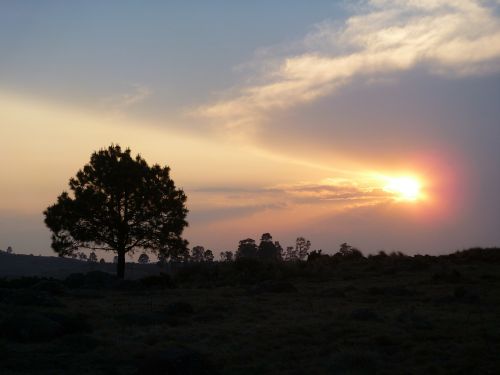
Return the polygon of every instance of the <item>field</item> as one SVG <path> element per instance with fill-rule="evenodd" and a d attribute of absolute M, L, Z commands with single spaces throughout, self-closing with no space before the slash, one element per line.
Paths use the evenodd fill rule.
<path fill-rule="evenodd" d="M 0 374 L 313 374 L 494 374 L 500 371 L 500 264 L 497 257 L 424 257 L 414 258 L 395 255 L 391 257 L 338 261 L 328 258 L 297 264 L 264 264 L 257 262 L 238 262 L 231 264 L 200 264 L 182 268 L 171 276 L 154 276 L 138 281 L 119 281 L 106 274 L 98 272 L 70 277 L 62 281 L 32 278 L 4 280 L 0 283 Z"/>

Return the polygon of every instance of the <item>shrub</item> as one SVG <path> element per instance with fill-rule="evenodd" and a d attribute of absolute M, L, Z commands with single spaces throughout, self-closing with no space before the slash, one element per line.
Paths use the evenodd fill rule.
<path fill-rule="evenodd" d="M 12 289 L 14 290 L 3 289 L 0 295 L 0 301 L 7 304 L 19 306 L 32 306 L 55 307 L 63 307 L 62 303 L 57 299 L 45 292 L 40 292 L 35 290 L 29 289 Z"/>
<path fill-rule="evenodd" d="M 90 288 L 94 289 L 103 288 L 109 288 L 117 285 L 119 281 L 117 277 L 109 273 L 104 272 L 100 271 L 92 271 L 85 274 L 79 273 L 72 274 L 67 277 L 64 282 L 68 287 L 73 288 Z"/>
<path fill-rule="evenodd" d="M 180 317 L 192 314 L 194 311 L 193 307 L 190 303 L 184 302 L 180 301 L 182 302 L 174 302 L 166 306 L 166 312 L 169 316 Z"/>
<path fill-rule="evenodd" d="M 357 309 L 352 311 L 350 315 L 351 318 L 355 320 L 366 321 L 373 321 L 380 320 L 379 315 L 374 311 L 370 309 L 364 308 L 360 308 L 362 309 Z"/>
<path fill-rule="evenodd" d="M 250 291 L 252 294 L 269 293 L 293 293 L 298 291 L 295 286 L 289 282 L 283 281 L 268 280 L 263 282 L 258 283 L 251 288 Z"/>
<path fill-rule="evenodd" d="M 138 367 L 137 375 L 161 375 L 165 374 L 174 375 L 214 375 L 218 373 L 207 357 L 196 351 L 188 348 L 171 346 L 155 352 L 148 352 L 141 360 Z"/>
<path fill-rule="evenodd" d="M 323 297 L 346 298 L 346 295 L 344 291 L 337 288 L 329 288 L 323 291 L 319 294 Z"/>
<path fill-rule="evenodd" d="M 88 333 L 92 331 L 92 328 L 85 318 L 82 314 L 66 313 L 62 313 L 49 312 L 42 314 L 46 317 L 55 322 L 59 324 L 63 327 L 63 333 L 65 334 Z"/>
<path fill-rule="evenodd" d="M 66 287 L 65 286 L 62 282 L 54 280 L 43 280 L 36 283 L 38 284 L 33 285 L 32 289 L 38 291 L 43 291 L 48 293 L 52 295 L 58 295 L 56 296 L 64 295 L 67 291 Z"/>
<path fill-rule="evenodd" d="M 139 281 L 142 286 L 150 288 L 151 287 L 158 287 L 163 289 L 168 288 L 174 288 L 175 284 L 172 279 L 170 275 L 163 273 L 159 274 L 161 275 L 154 275 L 145 277 L 139 280 Z"/>
<path fill-rule="evenodd" d="M 157 312 L 129 312 L 116 315 L 115 318 L 118 322 L 122 323 L 128 326 L 144 326 L 164 324 L 168 321 L 168 317 L 165 314 Z"/>
<path fill-rule="evenodd" d="M 41 314 L 31 313 L 23 313 L 21 314 L 11 315 L 3 320 L 0 324 L 0 334 L 2 337 L 21 342 L 37 342 L 50 340 L 60 336 L 64 333 L 64 329 L 61 324 Z"/>

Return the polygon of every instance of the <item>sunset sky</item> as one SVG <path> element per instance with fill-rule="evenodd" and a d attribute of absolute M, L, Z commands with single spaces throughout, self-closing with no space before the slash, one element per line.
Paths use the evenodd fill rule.
<path fill-rule="evenodd" d="M 116 143 L 142 155 L 148 162 L 171 166 L 171 177 L 188 194 L 189 226 L 184 233 L 191 245 L 202 245 L 216 252 L 235 249 L 239 240 L 269 232 L 286 247 L 300 235 L 312 241 L 312 248 L 332 253 L 345 241 L 367 253 L 379 250 L 438 254 L 474 246 L 500 246 L 500 0 L 491 0 L 247 1 L 1 1 L 0 14 L 0 250 L 12 246 L 15 252 L 51 255 L 49 230 L 44 226 L 42 213 L 68 185 L 68 180 L 88 161 L 92 152 Z"/>

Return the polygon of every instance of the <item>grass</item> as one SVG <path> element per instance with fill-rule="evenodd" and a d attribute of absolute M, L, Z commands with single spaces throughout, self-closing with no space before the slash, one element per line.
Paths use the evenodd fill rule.
<path fill-rule="evenodd" d="M 68 288 L 54 296 L 60 303 L 52 305 L 17 305 L 5 297 L 1 303 L 0 321 L 25 314 L 58 314 L 64 332 L 41 341 L 17 340 L 15 336 L 0 334 L 0 374 L 137 374 L 139 366 L 153 354 L 167 348 L 188 348 L 203 356 L 219 374 L 462 374 L 478 373 L 491 374 L 500 372 L 500 277 L 500 264 L 496 262 L 457 262 L 432 258 L 426 267 L 412 267 L 405 264 L 381 263 L 369 260 L 322 266 L 321 277 L 315 277 L 302 266 L 303 272 L 290 272 L 286 279 L 298 290 L 279 293 L 251 293 L 245 284 L 232 285 L 226 281 L 215 287 L 212 279 L 207 288 L 199 278 L 190 279 L 183 275 L 176 288 L 141 287 L 122 290 L 115 288 L 101 288 L 86 290 Z M 83 329 L 75 329 L 74 316 L 79 317 Z M 66 321 L 71 327 L 63 328 Z"/>

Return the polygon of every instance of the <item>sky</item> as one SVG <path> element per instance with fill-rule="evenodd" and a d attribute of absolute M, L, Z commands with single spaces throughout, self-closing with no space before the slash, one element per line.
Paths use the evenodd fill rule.
<path fill-rule="evenodd" d="M 344 241 L 370 254 L 379 250 L 426 254 L 441 254 L 475 246 L 500 246 L 500 0 L 461 0 L 257 1 L 45 1 L 0 1 L 0 249 L 10 246 L 18 253 L 53 255 L 42 213 L 68 185 L 68 180 L 88 161 L 92 152 L 116 143 L 140 154 L 151 164 L 170 165 L 173 181 L 186 192 L 189 225 L 184 234 L 192 246 L 201 245 L 217 252 L 236 249 L 239 240 L 268 232 L 284 246 L 293 245 L 297 236 L 307 237 L 314 248 L 333 254 Z"/>

